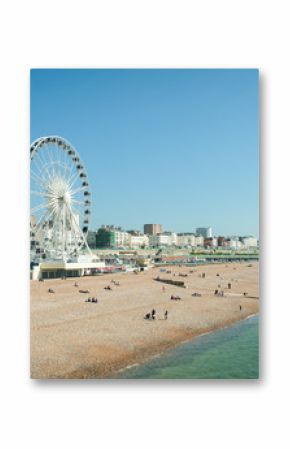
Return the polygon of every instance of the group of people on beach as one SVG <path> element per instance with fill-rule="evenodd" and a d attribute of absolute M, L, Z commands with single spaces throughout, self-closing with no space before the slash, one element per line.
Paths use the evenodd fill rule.
<path fill-rule="evenodd" d="M 98 303 L 98 299 L 95 297 L 91 297 L 93 298 L 89 297 L 86 301 L 85 299 L 85 302 Z"/>
<path fill-rule="evenodd" d="M 170 300 L 181 300 L 181 297 L 176 295 L 171 295 Z"/>
<path fill-rule="evenodd" d="M 152 311 L 146 314 L 145 313 L 144 319 L 149 320 L 155 320 L 156 318 L 156 312 L 154 308 L 153 307 Z M 168 311 L 166 310 L 164 314 L 164 320 L 167 320 L 168 316 Z"/>
<path fill-rule="evenodd" d="M 223 290 L 219 291 L 217 288 L 214 293 L 215 296 L 222 296 L 223 298 L 224 294 L 224 291 Z"/>

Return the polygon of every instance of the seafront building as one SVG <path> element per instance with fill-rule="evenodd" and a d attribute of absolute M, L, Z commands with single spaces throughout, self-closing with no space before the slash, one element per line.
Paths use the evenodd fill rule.
<path fill-rule="evenodd" d="M 195 240 L 195 246 L 199 247 L 203 247 L 204 245 L 204 237 L 200 235 L 196 235 Z"/>
<path fill-rule="evenodd" d="M 162 234 L 163 230 L 163 228 L 162 224 L 144 224 L 144 234 L 145 234 L 151 235 Z"/>
<path fill-rule="evenodd" d="M 167 231 L 156 233 L 157 228 L 153 227 L 158 225 L 147 225 L 152 227 L 147 229 L 153 234 L 142 233 L 138 230 L 132 230 L 126 231 L 119 227 L 112 225 L 103 225 L 96 231 L 89 231 L 87 239 L 90 248 L 95 249 L 109 248 L 116 249 L 130 249 L 134 250 L 159 247 L 200 248 L 214 249 L 221 248 L 234 250 L 249 249 L 254 249 L 258 247 L 258 240 L 252 236 L 232 236 L 228 237 L 222 236 L 214 237 L 216 236 L 206 237 L 196 233 L 190 232 L 176 233 Z M 212 235 L 212 228 L 196 228 L 203 229 L 203 234 Z"/>
<path fill-rule="evenodd" d="M 107 248 L 124 247 L 128 245 L 129 241 L 129 233 L 125 231 L 120 227 L 116 227 L 113 225 L 103 225 L 98 230 L 96 234 L 96 248 Z"/>
<path fill-rule="evenodd" d="M 134 232 L 134 233 L 129 232 L 129 247 L 133 249 L 144 248 L 149 246 L 149 236 L 144 234 Z"/>
<path fill-rule="evenodd" d="M 242 249 L 243 245 L 241 241 L 240 241 L 238 237 L 231 237 L 233 238 L 229 238 L 225 239 L 224 244 L 223 246 L 227 248 L 235 250 Z"/>
<path fill-rule="evenodd" d="M 259 245 L 258 244 L 257 238 L 256 238 L 252 236 L 248 236 L 246 237 L 242 237 L 242 242 L 245 247 L 250 248 L 255 248 Z"/>
<path fill-rule="evenodd" d="M 177 236 L 177 245 L 181 247 L 189 247 L 187 246 L 195 247 L 196 245 L 196 238 L 194 233 L 178 233 Z"/>
<path fill-rule="evenodd" d="M 200 228 L 196 228 L 196 235 L 199 236 L 203 236 L 205 238 L 212 238 L 213 236 L 213 231 L 211 227 L 198 227 Z"/>
<path fill-rule="evenodd" d="M 218 239 L 214 237 L 209 237 L 211 238 L 204 238 L 204 247 L 209 247 L 214 248 L 218 246 Z"/>
<path fill-rule="evenodd" d="M 160 233 L 156 235 L 149 235 L 149 246 L 153 247 L 172 246 L 176 246 L 177 244 L 177 235 L 176 233 L 168 232 L 163 232 L 165 233 Z"/>

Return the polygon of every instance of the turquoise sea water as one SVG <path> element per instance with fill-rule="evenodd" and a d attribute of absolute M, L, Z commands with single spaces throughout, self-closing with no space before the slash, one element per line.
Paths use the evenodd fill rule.
<path fill-rule="evenodd" d="M 246 320 L 235 324 L 228 328 L 219 330 L 196 338 L 189 342 L 183 344 L 159 357 L 153 359 L 141 365 L 127 369 L 119 374 L 119 378 L 160 379 L 257 379 L 259 376 L 259 319 L 257 315 Z"/>

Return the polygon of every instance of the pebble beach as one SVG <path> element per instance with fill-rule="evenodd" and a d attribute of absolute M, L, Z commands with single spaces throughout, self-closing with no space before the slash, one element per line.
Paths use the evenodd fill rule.
<path fill-rule="evenodd" d="M 31 378 L 36 379 L 58 378 L 71 379 L 98 378 L 110 378 L 128 366 L 142 362 L 201 334 L 222 328 L 259 312 L 259 263 L 247 263 L 215 264 L 195 267 L 175 266 L 166 268 L 167 272 L 163 272 L 157 267 L 136 274 L 132 272 L 75 278 L 45 280 L 44 282 L 31 281 Z M 184 281 L 186 288 L 155 281 L 158 276 L 162 279 Z M 145 320 L 144 316 L 154 308 L 156 312 L 156 320 Z M 98 303 L 86 302 L 89 297 L 97 297 Z M 171 295 L 180 296 L 181 300 L 171 300 Z M 223 292 L 223 296 L 214 295 L 215 291 Z M 89 293 L 80 293 L 80 290 L 89 290 Z M 104 289 L 110 284 L 111 290 Z M 168 319 L 164 318 L 168 310 Z M 54 293 L 47 292 L 51 288 Z M 113 280 L 120 285 L 115 285 Z"/>

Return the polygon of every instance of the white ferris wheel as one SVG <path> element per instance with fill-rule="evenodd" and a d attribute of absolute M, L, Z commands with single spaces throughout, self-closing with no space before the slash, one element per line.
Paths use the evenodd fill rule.
<path fill-rule="evenodd" d="M 91 211 L 91 196 L 88 179 L 84 165 L 75 148 L 66 139 L 56 136 L 40 137 L 31 144 L 30 151 L 31 166 L 30 171 L 30 193 L 31 215 L 31 228 L 30 226 L 32 260 L 46 259 L 67 261 L 76 257 L 85 246 L 91 255 L 86 239 L 88 231 Z"/>

